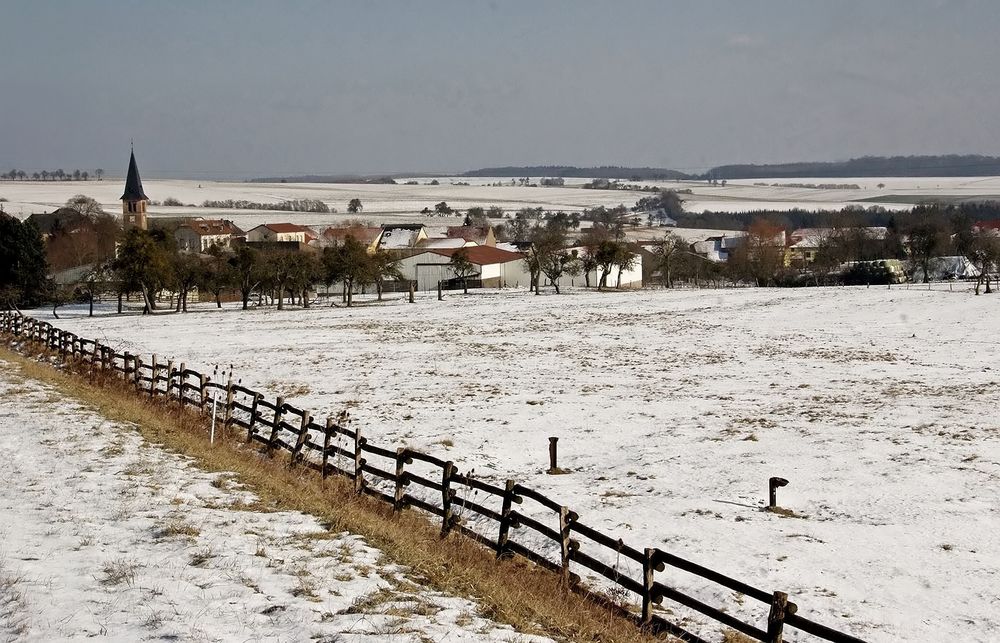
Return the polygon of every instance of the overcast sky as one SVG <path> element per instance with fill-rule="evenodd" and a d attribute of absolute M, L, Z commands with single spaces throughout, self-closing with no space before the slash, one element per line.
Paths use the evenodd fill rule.
<path fill-rule="evenodd" d="M 0 15 L 0 169 L 102 168 L 123 174 L 132 137 L 144 177 L 238 177 L 303 173 L 455 171 L 498 165 L 546 164 L 659 166 L 694 171 L 722 163 L 844 159 L 865 154 L 1000 153 L 1000 3 L 995 0 L 735 1 L 479 1 L 257 2 L 252 0 L 143 2 L 123 1 L 53 2 L 2 0 Z"/>

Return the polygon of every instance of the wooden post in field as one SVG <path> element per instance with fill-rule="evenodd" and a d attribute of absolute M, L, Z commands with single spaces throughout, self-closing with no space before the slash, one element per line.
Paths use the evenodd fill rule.
<path fill-rule="evenodd" d="M 130 372 L 130 368 L 131 354 L 126 350 L 123 356 L 123 378 L 126 382 L 129 380 Z"/>
<path fill-rule="evenodd" d="M 324 479 L 328 476 L 328 465 L 329 451 L 332 434 L 334 430 L 334 421 L 332 417 L 327 417 L 324 432 L 324 439 L 322 455 L 322 463 L 321 474 Z"/>
<path fill-rule="evenodd" d="M 299 458 L 304 444 L 308 436 L 308 426 L 312 419 L 312 416 L 307 412 L 303 412 L 299 434 L 290 458 L 289 465 L 294 465 Z"/>
<path fill-rule="evenodd" d="M 788 609 L 788 597 L 786 593 L 777 591 L 773 593 L 773 597 L 767 623 L 767 643 L 782 643 L 783 639 L 783 628 L 784 622 Z"/>
<path fill-rule="evenodd" d="M 653 588 L 654 578 L 654 561 L 655 549 L 649 548 L 644 549 L 643 564 L 643 581 L 642 612 L 641 614 L 643 627 L 649 625 L 652 621 Z"/>
<path fill-rule="evenodd" d="M 509 532 L 511 524 L 511 515 L 513 500 L 515 495 L 513 491 L 515 484 L 514 480 L 507 480 L 505 484 L 504 496 L 502 501 L 501 518 L 499 525 L 499 532 L 497 544 L 497 560 L 508 556 L 507 545 L 509 538 Z"/>
<path fill-rule="evenodd" d="M 442 505 L 443 513 L 441 535 L 443 537 L 447 536 L 451 529 L 453 520 L 452 505 L 452 500 L 455 494 L 451 487 L 451 479 L 454 472 L 454 465 L 452 461 L 447 461 L 444 465 L 442 475 Z"/>
<path fill-rule="evenodd" d="M 772 509 L 777 507 L 776 496 L 776 489 L 788 485 L 788 480 L 778 477 L 771 477 L 769 480 L 769 495 L 768 508 Z"/>
<path fill-rule="evenodd" d="M 443 300 L 443 298 L 441 280 L 439 280 L 437 286 L 438 286 L 437 291 L 438 289 L 438 300 L 441 301 Z"/>
<path fill-rule="evenodd" d="M 558 472 L 557 461 L 557 449 L 558 437 L 549 437 L 549 453 L 550 467 L 548 471 L 549 474 L 554 474 Z"/>
<path fill-rule="evenodd" d="M 261 393 L 255 393 L 254 396 L 251 408 L 250 417 L 248 423 L 247 443 L 251 441 L 254 433 L 254 426 L 258 416 L 258 410 L 259 402 L 262 397 Z"/>
<path fill-rule="evenodd" d="M 362 493 L 364 486 L 363 468 L 365 461 L 362 455 L 362 447 L 364 444 L 364 439 L 362 438 L 360 425 L 355 428 L 354 463 L 354 483 L 355 491 L 358 495 Z"/>
<path fill-rule="evenodd" d="M 414 283 L 411 279 L 409 282 L 409 294 L 408 298 L 410 304 L 415 303 L 414 288 Z"/>
<path fill-rule="evenodd" d="M 272 422 L 272 430 L 268 440 L 267 446 L 268 452 L 274 448 L 280 428 L 281 418 L 284 412 L 284 398 L 280 395 L 276 401 L 276 406 Z"/>
<path fill-rule="evenodd" d="M 406 462 L 406 449 L 400 446 L 397 450 L 395 461 L 395 484 L 393 509 L 394 513 L 400 512 L 403 508 L 404 504 L 403 500 L 405 481 L 404 467 Z"/>

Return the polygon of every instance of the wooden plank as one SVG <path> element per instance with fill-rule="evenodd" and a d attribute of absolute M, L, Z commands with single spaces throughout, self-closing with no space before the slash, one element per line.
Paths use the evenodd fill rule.
<path fill-rule="evenodd" d="M 772 598 L 771 594 L 725 575 L 656 548 L 654 559 L 655 563 L 664 563 L 718 584 L 770 605 Z"/>
<path fill-rule="evenodd" d="M 367 444 L 365 441 L 362 445 L 362 450 L 367 453 L 390 459 L 395 460 L 396 456 L 396 452 L 391 450 Z"/>
<path fill-rule="evenodd" d="M 850 635 L 820 624 L 790 612 L 785 617 L 785 625 L 805 632 L 834 643 L 868 643 L 862 639 Z"/>
<path fill-rule="evenodd" d="M 558 531 L 545 525 L 536 519 L 529 517 L 517 511 L 511 511 L 510 515 L 513 527 L 527 527 L 545 536 L 549 539 L 557 543 L 561 543 L 561 537 Z"/>
<path fill-rule="evenodd" d="M 666 598 L 699 612 L 723 624 L 760 641 L 767 641 L 767 635 L 765 631 L 741 621 L 733 616 L 706 604 L 673 588 L 658 582 L 654 584 L 654 596 Z"/>
<path fill-rule="evenodd" d="M 643 560 L 643 554 L 634 548 L 627 545 L 620 539 L 614 539 L 602 533 L 575 520 L 571 525 L 571 530 L 576 533 L 586 537 L 598 544 L 613 550 L 617 553 L 637 562 L 641 563 Z"/>
<path fill-rule="evenodd" d="M 411 459 L 425 462 L 440 467 L 445 467 L 445 461 L 439 458 L 417 451 L 408 448 L 406 451 L 408 457 L 413 458 Z"/>
<path fill-rule="evenodd" d="M 369 473 L 383 479 L 390 481 L 395 482 L 395 474 L 368 464 L 365 461 L 360 468 L 365 473 Z"/>
<path fill-rule="evenodd" d="M 556 512 L 560 510 L 561 505 L 536 491 L 518 484 L 514 489 L 514 493 L 523 497 L 529 498 Z"/>
<path fill-rule="evenodd" d="M 468 509 L 478 514 L 499 522 L 502 520 L 501 514 L 482 505 L 454 494 L 453 499 L 453 504 L 458 507 Z"/>
<path fill-rule="evenodd" d="M 437 516 L 443 516 L 443 510 L 439 507 L 409 494 L 404 494 L 402 500 L 404 506 L 412 506 Z"/>
<path fill-rule="evenodd" d="M 424 487 L 437 491 L 442 491 L 442 485 L 439 483 L 409 471 L 406 475 L 406 479 L 410 482 L 416 483 Z"/>
<path fill-rule="evenodd" d="M 641 583 L 624 574 L 613 567 L 586 554 L 578 550 L 570 550 L 570 560 L 577 562 L 600 575 L 610 581 L 640 596 L 642 595 L 643 588 Z"/>
<path fill-rule="evenodd" d="M 468 476 L 460 474 L 456 472 L 451 479 L 455 482 L 496 496 L 503 496 L 505 492 L 504 489 L 478 479 Z M 521 499 L 515 499 L 514 502 L 519 504 Z"/>

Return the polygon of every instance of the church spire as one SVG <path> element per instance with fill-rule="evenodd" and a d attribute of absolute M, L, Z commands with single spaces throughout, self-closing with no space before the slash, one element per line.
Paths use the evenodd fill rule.
<path fill-rule="evenodd" d="M 144 193 L 133 150 L 130 155 L 130 160 L 128 168 L 125 189 L 123 194 L 120 200 L 127 201 L 133 201 L 148 200 L 148 198 Z"/>

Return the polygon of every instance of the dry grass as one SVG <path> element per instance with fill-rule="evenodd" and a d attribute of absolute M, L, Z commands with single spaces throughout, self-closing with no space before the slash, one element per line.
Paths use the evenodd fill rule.
<path fill-rule="evenodd" d="M 0 359 L 17 364 L 25 376 L 46 383 L 90 405 L 111 420 L 135 424 L 146 440 L 192 457 L 204 471 L 233 472 L 240 483 L 274 509 L 299 510 L 319 517 L 329 529 L 358 534 L 383 552 L 390 561 L 409 567 L 413 577 L 437 590 L 476 600 L 484 616 L 510 625 L 522 632 L 547 635 L 562 640 L 636 643 L 666 639 L 640 630 L 633 621 L 620 615 L 616 609 L 572 592 L 562 591 L 558 576 L 519 558 L 498 563 L 493 552 L 457 534 L 441 539 L 439 526 L 413 510 L 394 515 L 388 505 L 354 493 L 350 482 L 332 478 L 325 480 L 303 467 L 288 468 L 287 458 L 267 458 L 248 446 L 238 431 L 218 434 L 215 446 L 209 444 L 205 420 L 194 411 L 179 409 L 176 404 L 139 396 L 116 379 L 80 376 L 29 360 L 0 345 Z"/>
<path fill-rule="evenodd" d="M 11 572 L 7 567 L 4 560 L 0 557 L 0 641 L 16 641 L 26 637 L 30 630 L 30 618 L 26 596 L 22 590 L 23 578 Z"/>

